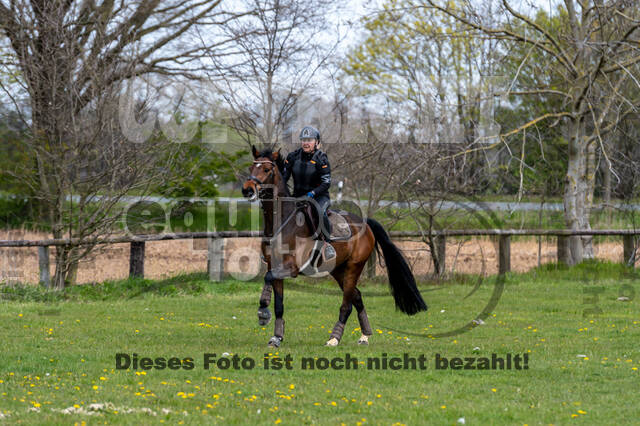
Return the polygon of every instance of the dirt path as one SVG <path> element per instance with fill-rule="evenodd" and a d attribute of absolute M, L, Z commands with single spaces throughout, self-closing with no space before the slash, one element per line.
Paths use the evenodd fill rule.
<path fill-rule="evenodd" d="M 173 276 L 185 272 L 206 271 L 207 265 L 206 240 L 172 240 L 146 243 L 145 277 L 154 279 Z M 448 241 L 446 249 L 446 269 L 461 273 L 478 273 L 493 274 L 497 273 L 497 246 L 487 238 L 479 238 L 462 242 Z M 115 244 L 97 249 L 90 256 L 81 262 L 78 271 L 78 282 L 83 283 L 126 278 L 129 271 L 129 244 Z M 18 248 L 12 249 L 0 248 L 0 281 L 8 280 L 34 283 L 38 281 L 38 267 L 37 248 Z M 251 276 L 259 275 L 262 264 L 260 260 L 259 239 L 227 239 L 226 244 L 225 270 L 237 276 L 241 273 Z M 524 272 L 538 265 L 538 244 L 534 241 L 517 241 L 511 243 L 511 266 L 513 271 Z M 403 250 L 416 275 L 432 273 L 432 264 L 425 244 L 402 240 L 398 244 Z M 613 261 L 622 261 L 622 242 L 613 241 L 595 245 L 596 257 Z M 27 239 L 32 240 L 50 238 L 47 234 L 27 231 L 0 231 L 0 239 Z M 556 242 L 551 240 L 543 242 L 541 252 L 541 263 L 553 262 L 556 258 Z M 51 271 L 53 274 L 54 250 L 51 250 Z M 377 270 L 378 274 L 385 273 L 378 264 Z"/>

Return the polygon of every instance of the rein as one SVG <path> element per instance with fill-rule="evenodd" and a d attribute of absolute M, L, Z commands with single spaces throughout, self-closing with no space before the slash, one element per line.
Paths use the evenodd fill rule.
<path fill-rule="evenodd" d="M 300 209 L 300 206 L 296 206 L 296 208 L 289 214 L 285 220 L 273 234 L 271 237 L 263 237 L 263 241 L 268 242 L 266 243 L 271 244 L 293 217 Z M 273 168 L 265 177 L 263 181 L 252 174 L 248 179 L 253 181 L 260 185 L 264 185 L 264 181 L 272 175 L 273 175 L 275 168 L 278 167 L 273 161 L 269 160 L 262 160 L 260 161 L 254 161 L 253 164 L 265 164 L 263 163 L 272 164 Z"/>
<path fill-rule="evenodd" d="M 300 209 L 300 208 L 298 205 L 288 216 L 286 219 L 273 234 L 271 237 L 267 237 L 262 240 L 265 241 L 271 244 L 275 239 L 282 231 L 284 228 L 293 217 Z"/>

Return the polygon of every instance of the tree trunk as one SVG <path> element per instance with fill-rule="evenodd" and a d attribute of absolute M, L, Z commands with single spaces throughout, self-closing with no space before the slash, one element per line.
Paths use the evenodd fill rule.
<path fill-rule="evenodd" d="M 79 261 L 72 261 L 69 266 L 68 272 L 65 281 L 66 286 L 76 285 L 77 281 L 77 274 L 79 265 Z"/>
<path fill-rule="evenodd" d="M 581 217 L 582 225 L 582 229 L 590 229 L 590 216 L 593 205 L 593 200 L 595 189 L 596 159 L 596 149 L 595 140 L 585 147 L 585 155 L 584 188 L 584 198 L 583 213 Z M 583 250 L 583 259 L 594 259 L 593 242 L 593 236 L 582 236 Z"/>
<path fill-rule="evenodd" d="M 603 200 L 604 210 L 606 214 L 606 219 L 607 225 L 611 225 L 612 216 L 611 199 L 611 171 L 608 162 L 604 159 L 601 161 L 603 177 Z"/>
<path fill-rule="evenodd" d="M 54 278 L 52 285 L 57 290 L 61 290 L 65 288 L 67 275 L 68 266 L 69 248 L 65 246 L 56 246 L 56 264 Z"/>
<path fill-rule="evenodd" d="M 567 227 L 572 230 L 590 230 L 589 217 L 593 195 L 593 185 L 590 181 L 589 174 L 593 174 L 593 167 L 589 168 L 589 163 L 594 162 L 595 154 L 590 159 L 589 150 L 594 150 L 592 145 L 589 149 L 584 142 L 584 123 L 574 121 L 569 124 L 567 137 L 569 154 L 567 174 L 565 179 L 564 200 L 564 213 Z M 570 265 L 579 263 L 586 257 L 594 257 L 590 239 L 584 239 L 579 236 L 572 236 L 569 243 L 570 257 Z"/>

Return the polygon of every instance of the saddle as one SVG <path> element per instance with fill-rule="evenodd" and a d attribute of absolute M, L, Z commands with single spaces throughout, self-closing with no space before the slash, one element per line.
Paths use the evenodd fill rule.
<path fill-rule="evenodd" d="M 328 208 L 327 215 L 331 225 L 331 232 L 329 242 L 349 240 L 352 236 L 351 229 L 347 220 L 344 215 L 349 213 L 345 211 L 336 211 Z M 307 204 L 303 209 L 306 220 L 313 232 L 313 238 L 316 239 L 320 231 L 319 223 L 320 217 L 316 218 L 311 205 Z"/>

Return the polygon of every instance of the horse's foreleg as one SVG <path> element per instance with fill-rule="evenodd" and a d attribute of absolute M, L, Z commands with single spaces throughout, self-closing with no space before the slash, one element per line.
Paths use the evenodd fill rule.
<path fill-rule="evenodd" d="M 258 312 L 258 320 L 260 326 L 265 326 L 270 322 L 271 318 L 271 313 L 268 307 L 270 304 L 274 280 L 271 271 L 269 271 L 265 274 L 264 281 L 264 285 L 262 291 Z"/>
<path fill-rule="evenodd" d="M 283 317 L 284 310 L 283 301 L 283 280 L 279 279 L 273 280 L 274 300 L 274 309 L 276 318 L 274 328 L 274 334 L 268 342 L 269 346 L 275 347 L 279 347 L 284 337 L 284 325 L 285 323 Z"/>

